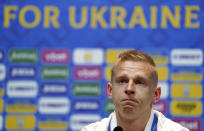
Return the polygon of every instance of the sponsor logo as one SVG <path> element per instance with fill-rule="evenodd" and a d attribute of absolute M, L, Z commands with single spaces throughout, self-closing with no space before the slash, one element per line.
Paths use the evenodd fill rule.
<path fill-rule="evenodd" d="M 127 49 L 122 49 L 114 50 L 116 49 L 112 50 L 107 50 L 106 53 L 106 57 L 107 55 L 106 61 L 108 64 L 112 64 L 116 62 L 117 59 L 119 54 Z"/>
<path fill-rule="evenodd" d="M 76 96 L 99 96 L 101 93 L 101 89 L 99 88 L 101 88 L 100 84 L 96 83 L 76 83 L 72 86 L 74 87 L 73 90 L 73 94 Z"/>
<path fill-rule="evenodd" d="M 68 50 L 52 49 L 46 49 L 48 50 L 43 50 L 42 53 L 42 61 L 45 63 L 68 63 L 69 59 L 69 54 L 70 54 Z"/>
<path fill-rule="evenodd" d="M 38 59 L 38 57 L 37 50 L 33 49 L 13 49 L 9 51 L 9 60 L 10 62 L 19 63 L 25 62 L 26 63 L 36 63 Z"/>
<path fill-rule="evenodd" d="M 1 81 L 5 80 L 6 74 L 6 70 L 5 65 L 1 64 L 0 65 L 0 81 Z"/>
<path fill-rule="evenodd" d="M 44 79 L 67 79 L 69 76 L 69 71 L 68 67 L 64 66 L 44 66 L 43 68 L 42 66 L 41 73 L 41 77 Z"/>
<path fill-rule="evenodd" d="M 100 107 L 99 102 L 100 101 L 94 100 L 75 100 L 73 103 L 73 107 L 74 111 L 98 111 Z"/>
<path fill-rule="evenodd" d="M 83 127 L 89 124 L 97 121 L 101 119 L 102 118 L 98 115 L 92 114 L 73 114 L 72 116 L 71 114 L 70 121 L 70 125 L 72 130 L 81 130 L 82 128 Z"/>
<path fill-rule="evenodd" d="M 36 75 L 36 69 L 37 68 L 33 67 L 29 66 L 31 67 L 11 67 L 9 72 L 9 76 L 12 78 L 34 78 Z"/>
<path fill-rule="evenodd" d="M 105 105 L 105 109 L 106 113 L 110 113 L 114 111 L 115 107 L 113 101 L 111 100 L 106 100 Z"/>
<path fill-rule="evenodd" d="M 201 81 L 203 77 L 202 72 L 200 68 L 174 68 L 172 72 L 171 79 L 174 81 L 188 81 L 188 82 L 190 81 L 195 82 L 199 82 Z"/>
<path fill-rule="evenodd" d="M 157 52 L 152 52 L 148 53 L 153 59 L 156 65 L 164 65 L 168 64 L 168 54 L 164 53 L 165 52 L 155 51 Z"/>
<path fill-rule="evenodd" d="M 202 113 L 202 103 L 199 101 L 174 101 L 172 102 L 171 103 L 171 112 L 173 115 L 182 116 L 200 116 Z"/>
<path fill-rule="evenodd" d="M 31 115 L 7 115 L 5 119 L 6 119 L 5 121 L 6 129 L 9 130 L 33 130 L 35 127 L 36 121 L 35 116 Z"/>
<path fill-rule="evenodd" d="M 164 114 L 168 113 L 167 112 L 167 101 L 161 100 L 155 103 L 153 103 L 153 109 L 154 109 L 163 113 Z"/>
<path fill-rule="evenodd" d="M 41 93 L 44 95 L 66 95 L 68 92 L 68 85 L 65 83 L 45 83 L 41 85 Z"/>
<path fill-rule="evenodd" d="M 4 51 L 0 49 L 0 61 L 3 61 L 4 57 Z"/>
<path fill-rule="evenodd" d="M 162 88 L 161 93 L 160 99 L 166 99 L 167 98 L 169 94 L 169 92 L 168 88 L 169 90 L 168 85 L 166 82 L 158 82 L 158 86 L 160 86 Z"/>
<path fill-rule="evenodd" d="M 172 84 L 171 91 L 171 96 L 174 98 L 198 98 L 198 99 L 202 97 L 202 85 L 198 84 Z"/>
<path fill-rule="evenodd" d="M 59 119 L 61 118 L 49 118 L 49 120 L 42 120 L 44 121 L 40 120 L 39 120 L 38 124 L 38 128 L 42 130 L 67 130 L 68 129 L 68 125 L 67 121 L 61 120 Z"/>
<path fill-rule="evenodd" d="M 6 111 L 9 113 L 35 113 L 37 109 L 36 107 L 36 103 L 35 102 L 30 100 L 31 101 L 27 100 L 9 100 L 8 102 L 7 100 Z"/>
<path fill-rule="evenodd" d="M 100 67 L 75 67 L 74 70 L 74 78 L 78 80 L 100 80 L 102 77 L 102 68 Z"/>
<path fill-rule="evenodd" d="M 203 62 L 203 54 L 201 49 L 173 49 L 171 53 L 171 61 L 172 65 L 181 66 L 201 66 Z"/>
<path fill-rule="evenodd" d="M 42 114 L 67 114 L 69 111 L 70 103 L 68 99 L 66 98 L 53 97 L 51 98 L 40 98 L 39 101 L 39 112 Z"/>
<path fill-rule="evenodd" d="M 191 131 L 201 131 L 201 120 L 199 119 L 189 118 L 191 119 L 178 118 L 174 118 L 173 121 L 174 121 L 189 129 Z"/>
<path fill-rule="evenodd" d="M 158 74 L 158 80 L 160 81 L 164 81 L 168 80 L 168 68 L 166 67 L 159 67 L 157 68 Z"/>
<path fill-rule="evenodd" d="M 103 61 L 104 54 L 103 50 L 98 48 L 90 48 L 92 49 L 86 48 L 78 48 L 74 50 L 73 54 L 73 58 L 74 64 L 79 65 L 100 65 L 102 64 L 104 60 Z"/>
<path fill-rule="evenodd" d="M 10 97 L 17 97 L 28 98 L 32 98 L 37 96 L 38 88 L 37 82 L 36 81 L 26 80 L 18 80 L 20 81 L 14 80 L 12 80 L 8 82 L 7 85 L 7 95 Z"/>

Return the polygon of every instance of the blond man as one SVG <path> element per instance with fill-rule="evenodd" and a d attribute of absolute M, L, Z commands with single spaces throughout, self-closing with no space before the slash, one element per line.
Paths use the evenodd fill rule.
<path fill-rule="evenodd" d="M 152 103 L 156 102 L 160 99 L 161 91 L 161 87 L 157 86 L 158 80 L 158 75 L 155 64 L 152 58 L 146 54 L 142 52 L 135 50 L 129 50 L 122 53 L 119 57 L 117 61 L 114 65 L 112 69 L 111 77 L 111 81 L 107 85 L 107 93 L 109 98 L 112 99 L 115 106 L 115 111 L 110 114 L 108 118 L 105 118 L 100 121 L 93 123 L 83 128 L 82 131 L 116 131 L 116 130 L 120 131 L 124 130 L 125 131 L 188 131 L 188 129 L 174 122 L 167 118 L 161 113 L 157 111 L 152 109 Z"/>

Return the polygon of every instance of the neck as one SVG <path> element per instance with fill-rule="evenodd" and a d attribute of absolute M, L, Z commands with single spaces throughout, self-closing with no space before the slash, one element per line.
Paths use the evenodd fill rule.
<path fill-rule="evenodd" d="M 122 127 L 124 131 L 135 131 L 136 128 L 137 130 L 138 131 L 144 131 L 144 130 L 149 119 L 150 118 L 151 110 L 149 111 L 147 111 L 142 114 L 141 114 L 137 117 L 133 119 L 132 119 L 125 117 L 121 116 L 119 112 L 116 112 L 117 124 L 117 125 Z"/>

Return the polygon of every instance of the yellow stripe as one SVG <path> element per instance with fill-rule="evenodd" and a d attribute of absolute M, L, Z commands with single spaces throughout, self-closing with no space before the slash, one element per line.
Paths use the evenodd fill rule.
<path fill-rule="evenodd" d="M 54 130 L 52 129 L 57 130 L 66 130 L 68 127 L 68 123 L 64 122 L 56 121 L 49 121 L 47 122 L 39 122 L 39 126 L 38 124 L 39 128 L 39 129 L 43 130 L 47 130 L 51 129 Z"/>
<path fill-rule="evenodd" d="M 111 72 L 112 68 L 113 67 L 109 66 L 105 68 L 105 73 L 106 71 L 105 76 L 106 80 L 110 80 L 111 78 Z"/>
<path fill-rule="evenodd" d="M 37 109 L 36 110 L 36 105 L 26 104 L 12 104 L 14 105 L 8 104 L 6 107 L 6 111 L 10 113 L 14 113 L 17 112 L 15 113 L 22 112 L 29 113 L 27 112 L 31 113 L 35 113 Z"/>
<path fill-rule="evenodd" d="M 168 80 L 168 68 L 166 67 L 159 67 L 157 68 L 158 74 L 158 80 L 163 81 Z"/>
<path fill-rule="evenodd" d="M 0 100 L 0 112 L 3 112 L 4 106 L 4 102 L 1 98 Z"/>
<path fill-rule="evenodd" d="M 190 73 L 172 73 L 171 77 L 173 81 L 201 81 L 202 79 L 202 74 Z"/>
<path fill-rule="evenodd" d="M 116 62 L 117 59 L 119 54 L 124 51 L 126 50 L 107 50 L 106 55 L 106 61 L 108 64 L 112 64 Z"/>

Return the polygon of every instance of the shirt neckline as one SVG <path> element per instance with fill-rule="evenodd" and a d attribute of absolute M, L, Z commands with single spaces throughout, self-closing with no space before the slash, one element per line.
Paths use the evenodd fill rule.
<path fill-rule="evenodd" d="M 145 127 L 144 131 L 150 131 L 151 129 L 154 117 L 154 113 L 152 109 L 151 112 L 150 117 Z M 110 121 L 110 127 L 111 131 L 113 131 L 113 129 L 117 126 L 117 122 L 116 115 L 115 111 L 114 111 Z"/>

